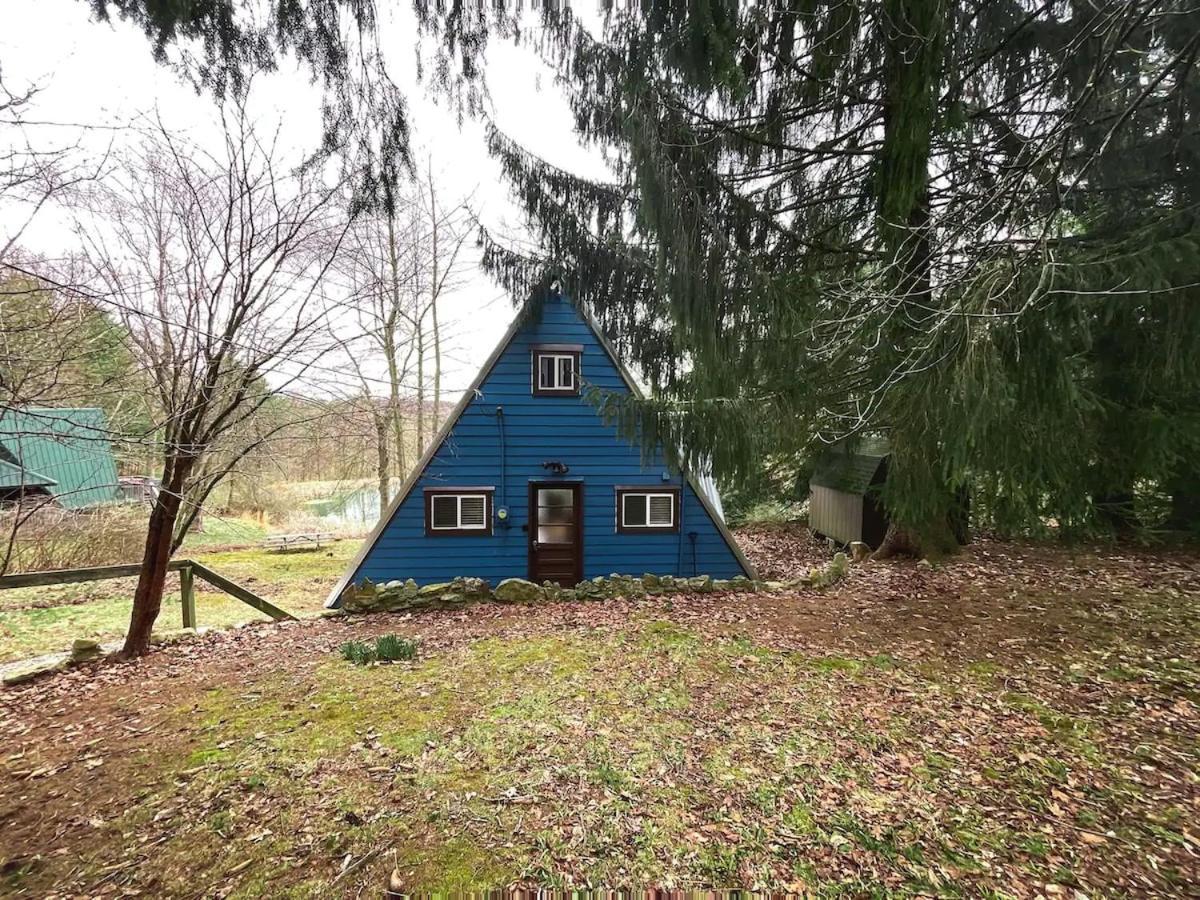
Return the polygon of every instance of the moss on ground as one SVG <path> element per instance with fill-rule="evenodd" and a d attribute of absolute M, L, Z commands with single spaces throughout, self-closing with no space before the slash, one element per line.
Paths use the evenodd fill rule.
<path fill-rule="evenodd" d="M 572 631 L 534 637 L 482 640 L 409 663 L 356 667 L 331 656 L 305 680 L 276 676 L 245 688 L 208 690 L 174 716 L 190 747 L 185 758 L 155 761 L 131 795 L 139 797 L 83 860 L 85 877 L 133 858 L 131 887 L 174 894 L 197 884 L 232 884 L 234 896 L 309 896 L 378 891 L 394 867 L 410 891 L 460 891 L 522 883 L 545 886 L 769 887 L 837 895 L 1002 895 L 1014 884 L 1073 883 L 1094 850 L 1074 830 L 1097 834 L 1123 815 L 1131 847 L 1160 854 L 1162 871 L 1172 871 L 1164 848 L 1180 849 L 1187 811 L 1146 820 L 1095 731 L 1099 726 L 1029 694 L 1008 694 L 991 682 L 994 672 L 947 671 L 941 680 L 889 658 L 812 656 L 772 651 L 743 638 L 710 641 L 675 623 L 649 620 L 615 632 Z"/>

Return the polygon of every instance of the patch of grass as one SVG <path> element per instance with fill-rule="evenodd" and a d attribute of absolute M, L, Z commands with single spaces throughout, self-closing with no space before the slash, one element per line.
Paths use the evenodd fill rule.
<path fill-rule="evenodd" d="M 801 836 L 814 836 L 818 831 L 812 811 L 808 805 L 803 803 L 797 803 L 790 807 L 783 818 L 783 823 L 787 828 Z"/>
<path fill-rule="evenodd" d="M 864 665 L 862 660 L 838 656 L 826 656 L 812 659 L 810 663 L 811 667 L 817 671 L 830 673 L 841 672 L 854 674 L 860 672 Z"/>
<path fill-rule="evenodd" d="M 232 836 L 233 817 L 229 810 L 221 810 L 212 814 L 208 820 L 208 827 L 220 837 L 227 839 Z"/>
<path fill-rule="evenodd" d="M 116 643 L 123 638 L 128 625 L 136 579 L 130 578 L 71 585 L 16 589 L 0 592 L 0 662 L 63 651 L 78 637 Z M 321 613 L 326 593 L 357 548 L 356 540 L 342 540 L 318 552 L 279 554 L 256 548 L 206 553 L 184 553 L 299 617 Z M 196 601 L 198 625 L 220 628 L 242 623 L 269 620 L 265 614 L 196 579 Z M 176 574 L 168 575 L 167 589 L 154 633 L 166 636 L 182 629 L 182 614 Z"/>
<path fill-rule="evenodd" d="M 253 520 L 215 516 L 206 516 L 204 520 L 203 531 L 192 530 L 186 537 L 183 545 L 184 551 L 192 551 L 211 547 L 258 543 L 268 534 L 266 527 Z"/>
<path fill-rule="evenodd" d="M 111 827 L 110 846 L 81 863 L 86 876 L 120 858 L 122 836 L 137 830 L 156 850 L 138 863 L 136 887 L 184 893 L 181 871 L 197 883 L 229 883 L 234 896 L 377 892 L 394 866 L 410 892 L 479 890 L 514 884 L 564 888 L 632 883 L 787 889 L 797 877 L 815 896 L 990 896 L 1049 880 L 1051 867 L 1069 862 L 1081 883 L 1098 883 L 1073 851 L 1079 791 L 1107 823 L 1123 812 L 1132 827 L 1106 849 L 1114 853 L 1139 840 L 1160 854 L 1184 850 L 1177 838 L 1187 813 L 1150 823 L 1107 773 L 1109 747 L 1093 760 L 1077 737 L 1091 726 L 1086 711 L 1067 717 L 1031 693 L 1001 701 L 999 691 L 958 669 L 927 670 L 885 656 L 803 656 L 658 620 L 635 619 L 621 631 L 562 630 L 479 640 L 393 666 L 353 667 L 333 653 L 318 666 L 205 692 L 167 724 L 187 737 L 187 756 L 149 761 L 127 793 L 132 808 Z M 163 808 L 203 809 L 193 820 L 154 818 Z M 1065 817 L 1050 837 L 1040 831 L 1052 815 Z M 379 641 L 357 645 L 374 659 Z M 346 860 L 357 868 L 334 884 Z"/>

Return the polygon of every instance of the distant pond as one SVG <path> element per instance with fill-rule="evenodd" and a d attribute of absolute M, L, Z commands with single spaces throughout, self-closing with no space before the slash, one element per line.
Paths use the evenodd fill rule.
<path fill-rule="evenodd" d="M 364 486 L 339 495 L 307 501 L 304 505 L 306 511 L 331 525 L 374 526 L 382 512 L 378 490 L 375 486 Z"/>

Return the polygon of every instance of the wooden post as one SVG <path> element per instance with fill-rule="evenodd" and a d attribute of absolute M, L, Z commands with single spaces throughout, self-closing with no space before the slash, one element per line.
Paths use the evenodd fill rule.
<path fill-rule="evenodd" d="M 197 628 L 193 571 L 192 566 L 185 566 L 179 570 L 183 628 Z"/>

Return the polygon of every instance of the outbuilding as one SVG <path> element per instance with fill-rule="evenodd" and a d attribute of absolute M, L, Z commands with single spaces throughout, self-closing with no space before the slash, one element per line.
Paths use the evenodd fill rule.
<path fill-rule="evenodd" d="M 719 500 L 711 481 L 670 469 L 660 447 L 650 452 L 622 437 L 616 424 L 606 420 L 588 396 L 589 389 L 618 394 L 640 392 L 589 315 L 557 290 L 539 303 L 525 306 L 484 365 L 329 596 L 327 606 L 337 606 L 347 585 L 412 578 L 421 586 L 464 576 L 488 579 L 493 585 L 510 576 L 571 587 L 586 579 L 612 574 L 732 577 L 754 573 L 723 521 Z"/>
<path fill-rule="evenodd" d="M 45 408 L 27 407 L 0 410 L 0 499 L 10 502 L 32 495 L 49 496 L 57 506 L 73 510 L 85 509 L 116 503 L 121 496 L 107 421 L 102 409 L 94 408 Z"/>
<path fill-rule="evenodd" d="M 865 437 L 854 443 L 842 442 L 834 446 L 819 460 L 809 481 L 809 528 L 815 535 L 830 538 L 842 545 L 861 540 L 874 549 L 882 543 L 887 532 L 890 520 L 879 494 L 887 478 L 890 450 L 886 439 L 879 437 Z"/>

